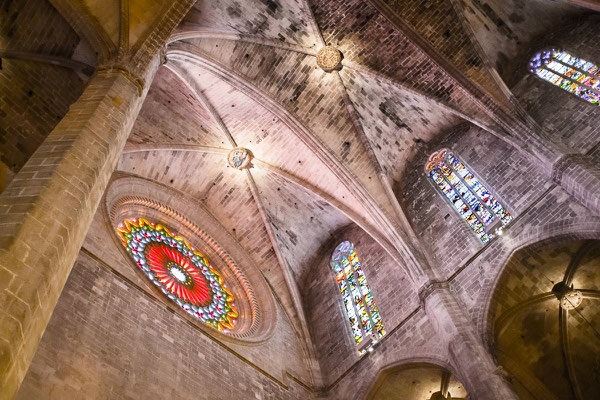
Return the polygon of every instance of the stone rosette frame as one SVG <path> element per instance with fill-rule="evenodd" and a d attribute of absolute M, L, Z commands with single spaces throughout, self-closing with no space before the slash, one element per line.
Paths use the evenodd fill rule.
<path fill-rule="evenodd" d="M 130 262 L 125 268 L 135 269 L 140 277 L 139 282 L 144 284 L 143 288 L 178 314 L 210 335 L 229 341 L 248 343 L 261 343 L 272 336 L 277 320 L 274 300 L 270 288 L 252 259 L 227 231 L 210 213 L 187 196 L 173 189 L 137 176 L 121 174 L 114 174 L 103 201 L 104 215 L 108 230 L 113 233 L 115 251 L 120 252 Z M 204 255 L 221 275 L 233 294 L 238 315 L 233 329 L 221 332 L 208 326 L 192 316 L 170 299 L 146 277 L 123 246 L 116 230 L 121 222 L 131 218 L 143 218 L 162 224 L 188 240 L 193 247 Z"/>

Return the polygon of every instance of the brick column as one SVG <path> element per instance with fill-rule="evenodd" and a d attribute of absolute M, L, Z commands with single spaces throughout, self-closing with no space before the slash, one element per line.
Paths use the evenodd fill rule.
<path fill-rule="evenodd" d="M 452 363 L 468 391 L 470 398 L 481 400 L 518 400 L 506 381 L 497 374 L 498 368 L 494 363 L 492 358 L 477 335 L 475 328 L 462 307 L 448 289 L 439 286 L 434 288 L 430 287 L 427 293 L 421 293 L 424 299 L 426 312 L 434 327 L 438 336 L 448 347 Z"/>
<path fill-rule="evenodd" d="M 101 70 L 91 80 L 81 96 L 0 196 L 0 399 L 11 399 L 16 393 L 32 359 L 77 255 L 98 205 L 143 102 L 149 84 L 158 65 L 157 61 L 152 63 L 142 79 L 134 77 L 126 69 L 116 68 Z"/>

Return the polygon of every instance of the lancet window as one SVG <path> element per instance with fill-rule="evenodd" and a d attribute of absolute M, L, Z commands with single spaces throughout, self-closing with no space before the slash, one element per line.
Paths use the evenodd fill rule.
<path fill-rule="evenodd" d="M 512 219 L 511 215 L 506 209 L 496 198 L 465 165 L 453 153 L 445 148 L 432 154 L 426 167 L 426 172 L 437 188 L 474 232 L 482 242 L 486 243 L 493 238 L 495 234 L 501 234 L 503 226 L 507 225 Z"/>
<path fill-rule="evenodd" d="M 541 51 L 534 56 L 530 63 L 530 71 L 542 79 L 569 92 L 586 101 L 593 104 L 600 104 L 600 68 L 596 65 L 590 62 L 574 56 L 565 50 L 551 49 Z"/>
<path fill-rule="evenodd" d="M 385 335 L 384 325 L 371 292 L 368 286 L 366 277 L 362 269 L 359 258 L 352 243 L 344 240 L 335 250 L 331 258 L 330 264 L 336 276 L 336 280 L 342 297 L 345 311 L 353 336 L 354 341 L 360 354 L 373 349 L 373 345 Z"/>

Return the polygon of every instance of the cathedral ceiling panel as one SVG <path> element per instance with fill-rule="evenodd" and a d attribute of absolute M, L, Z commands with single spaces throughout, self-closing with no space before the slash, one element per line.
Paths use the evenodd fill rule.
<path fill-rule="evenodd" d="M 327 74 L 316 66 L 315 57 L 290 51 L 255 44 L 221 40 L 194 40 L 193 49 L 204 57 L 217 62 L 252 84 L 294 115 L 317 139 L 323 147 L 321 151 L 331 154 L 347 168 L 360 182 L 377 202 L 385 208 L 389 215 L 394 215 L 385 190 L 377 177 L 376 167 L 370 158 L 364 144 L 364 138 L 357 131 L 352 121 L 343 97 L 343 88 L 335 74 Z"/>
<path fill-rule="evenodd" d="M 598 389 L 598 369 L 600 362 L 597 357 L 600 352 L 600 306 L 598 267 L 600 248 L 597 241 L 572 241 L 565 243 L 549 243 L 533 246 L 520 250 L 512 257 L 495 290 L 491 318 L 495 319 L 494 329 L 496 354 L 500 362 L 525 388 L 540 387 L 553 395 L 539 394 L 545 398 L 593 398 Z M 576 308 L 569 311 L 562 310 L 556 297 L 550 292 L 555 284 L 567 279 L 572 274 L 574 287 L 583 292 L 583 302 Z"/>
<path fill-rule="evenodd" d="M 129 37 L 130 45 L 133 46 L 139 39 L 144 37 L 144 33 L 150 28 L 152 28 L 153 23 L 167 10 L 170 2 L 169 0 L 129 0 Z"/>
<path fill-rule="evenodd" d="M 129 144 L 137 145 L 150 143 L 176 145 L 198 145 L 218 147 L 224 147 L 226 139 L 219 127 L 190 90 L 179 78 L 166 68 L 160 68 L 149 91 L 129 138 Z"/>
<path fill-rule="evenodd" d="M 538 35 L 551 31 L 557 27 L 564 26 L 565 22 L 585 11 L 565 1 L 529 0 L 459 0 L 470 26 L 491 63 L 510 86 L 518 80 L 522 74 L 524 62 L 518 57 L 530 57 L 536 49 L 531 47 Z"/>
<path fill-rule="evenodd" d="M 377 157 L 384 166 L 389 176 L 396 181 L 400 180 L 408 161 L 412 159 L 419 146 L 433 140 L 440 134 L 458 123 L 462 120 L 429 98 L 414 93 L 392 84 L 388 81 L 364 74 L 351 69 L 344 69 L 340 73 L 355 108 L 359 114 L 364 131 L 368 138 Z"/>
<path fill-rule="evenodd" d="M 570 385 L 561 347 L 558 314 L 558 302 L 554 302 L 551 307 L 549 303 L 540 304 L 515 318 L 511 325 L 499 339 L 496 344 L 498 361 L 512 373 L 517 375 L 521 382 L 526 381 L 525 377 L 532 380 L 542 382 L 560 399 L 572 398 L 570 390 Z"/>
<path fill-rule="evenodd" d="M 460 4 L 455 0 L 432 0 L 424 2 L 395 0 L 383 0 L 393 12 L 432 46 L 434 50 L 440 54 L 446 59 L 461 73 L 478 84 L 499 101 L 506 104 L 507 98 L 493 78 L 472 38 L 467 31 L 468 27 L 461 23 L 463 9 L 455 10 L 452 3 Z"/>
<path fill-rule="evenodd" d="M 308 11 L 303 0 L 251 0 L 205 1 L 201 0 L 197 2 L 175 33 L 188 31 L 209 32 L 236 33 L 309 46 L 315 46 L 317 38 L 308 23 Z"/>
<path fill-rule="evenodd" d="M 0 101 L 0 156 L 13 172 L 18 172 L 51 132 L 83 90 L 83 84 L 73 71 L 63 68 L 47 64 L 41 64 L 33 61 L 13 59 L 2 60 L 0 75 L 0 92 L 3 97 Z"/>
<path fill-rule="evenodd" d="M 554 246 L 541 250 L 534 248 L 527 248 L 518 252 L 512 257 L 498 283 L 496 291 L 498 295 L 496 298 L 498 302 L 495 313 L 498 317 L 506 310 L 519 304 L 536 295 L 550 292 L 555 283 L 562 281 L 568 265 L 581 246 L 581 242 L 572 242 L 568 245 Z"/>
<path fill-rule="evenodd" d="M 573 284 L 578 287 L 596 290 L 600 290 L 600 274 L 598 261 L 600 258 L 600 245 L 586 254 L 578 268 L 573 278 Z"/>
<path fill-rule="evenodd" d="M 205 70 L 198 68 L 193 71 L 198 74 L 200 84 L 207 99 L 212 105 L 235 140 L 237 145 L 251 150 L 255 158 L 296 177 L 300 180 L 335 199 L 364 218 L 369 217 L 353 193 L 348 190 L 322 161 L 275 115 L 240 91 Z M 256 165 L 260 169 L 262 165 Z M 301 190 L 296 184 L 297 190 Z"/>
<path fill-rule="evenodd" d="M 120 8 L 120 0 L 80 0 L 99 24 L 104 30 L 115 46 L 118 46 L 119 42 L 119 22 L 121 13 Z"/>
<path fill-rule="evenodd" d="M 311 0 L 310 2 L 318 24 L 321 29 L 325 42 L 337 47 L 348 60 L 384 75 L 393 80 L 425 94 L 435 100 L 453 107 L 464 114 L 469 115 L 487 125 L 493 125 L 490 119 L 456 83 L 441 67 L 436 64 L 420 49 L 405 36 L 368 1 L 357 0 L 341 1 Z"/>
<path fill-rule="evenodd" d="M 347 217 L 328 203 L 303 190 L 299 189 L 296 185 L 273 173 L 265 171 L 257 171 L 253 174 L 270 223 L 283 258 L 295 277 L 296 282 L 300 283 L 302 278 L 311 267 L 313 256 L 334 231 L 351 223 Z"/>

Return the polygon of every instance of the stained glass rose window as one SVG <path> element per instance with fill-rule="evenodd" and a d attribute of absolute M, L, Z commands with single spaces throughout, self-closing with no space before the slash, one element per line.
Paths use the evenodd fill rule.
<path fill-rule="evenodd" d="M 156 224 L 142 218 L 124 220 L 118 227 L 117 231 L 123 245 L 137 265 L 150 280 L 170 299 L 191 315 L 214 328 L 223 332 L 233 329 L 238 313 L 235 307 L 233 294 L 226 286 L 221 275 L 209 262 L 203 254 L 193 248 L 185 238 L 177 235 L 161 224 Z"/>

